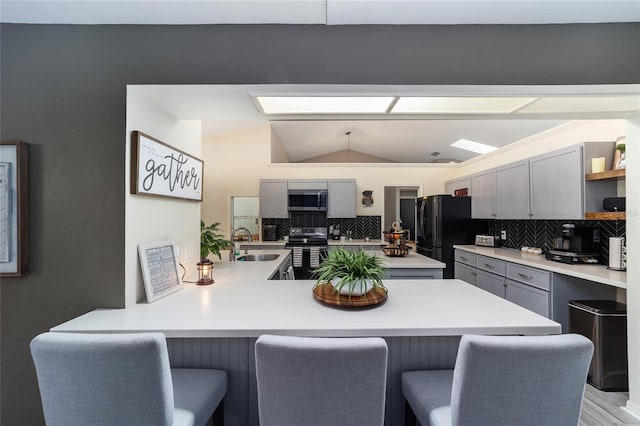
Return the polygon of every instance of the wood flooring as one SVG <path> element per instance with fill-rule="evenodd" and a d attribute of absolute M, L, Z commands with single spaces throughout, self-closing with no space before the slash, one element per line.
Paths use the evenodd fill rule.
<path fill-rule="evenodd" d="M 607 392 L 601 391 L 590 385 L 586 385 L 580 420 L 580 426 L 600 426 L 629 425 L 640 425 L 640 420 L 623 410 L 621 407 L 625 406 L 628 398 L 628 393 L 624 392 Z"/>

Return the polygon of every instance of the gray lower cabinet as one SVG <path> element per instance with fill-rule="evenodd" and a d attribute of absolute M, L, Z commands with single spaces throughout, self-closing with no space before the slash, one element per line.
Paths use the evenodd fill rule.
<path fill-rule="evenodd" d="M 456 260 L 454 267 L 455 268 L 454 273 L 454 278 L 459 279 L 473 285 L 476 285 L 476 281 L 477 275 L 476 268 L 463 263 Z"/>
<path fill-rule="evenodd" d="M 550 318 L 550 292 L 538 289 L 534 287 L 511 280 L 506 280 L 505 287 L 505 299 L 548 318 Z"/>
<path fill-rule="evenodd" d="M 289 267 L 292 266 L 292 262 L 291 255 L 287 255 L 287 257 L 278 269 L 272 275 L 269 279 L 272 280 L 291 280 L 295 277 L 289 275 Z"/>
<path fill-rule="evenodd" d="M 476 286 L 482 289 L 502 298 L 506 298 L 505 280 L 504 276 L 501 276 L 479 270 L 476 270 Z"/>
<path fill-rule="evenodd" d="M 549 272 L 523 266 L 486 256 L 466 252 L 462 250 L 455 250 L 455 277 L 474 285 L 480 288 L 548 318 L 551 318 L 551 276 Z"/>
<path fill-rule="evenodd" d="M 548 271 L 473 253 L 457 249 L 455 253 L 455 277 L 476 286 L 534 312 L 551 319 L 561 324 L 563 332 L 569 332 L 568 303 L 572 300 L 591 300 L 599 299 L 616 300 L 616 288 L 611 286 L 596 282 Z"/>
<path fill-rule="evenodd" d="M 413 268 L 386 268 L 384 279 L 442 279 L 442 269 L 435 269 Z"/>

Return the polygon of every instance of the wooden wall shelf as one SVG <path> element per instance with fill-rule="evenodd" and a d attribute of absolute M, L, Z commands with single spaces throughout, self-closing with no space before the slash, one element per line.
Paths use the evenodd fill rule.
<path fill-rule="evenodd" d="M 626 212 L 589 212 L 585 213 L 585 220 L 626 220 Z"/>
<path fill-rule="evenodd" d="M 586 174 L 586 180 L 589 181 L 608 179 L 622 178 L 626 176 L 626 169 L 618 169 L 616 170 L 608 170 L 603 172 L 597 173 Z"/>

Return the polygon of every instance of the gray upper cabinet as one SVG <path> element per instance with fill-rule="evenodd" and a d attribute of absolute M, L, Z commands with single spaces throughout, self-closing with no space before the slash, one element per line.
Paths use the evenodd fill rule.
<path fill-rule="evenodd" d="M 328 181 L 328 195 L 327 218 L 356 218 L 356 179 L 333 179 Z"/>
<path fill-rule="evenodd" d="M 263 218 L 288 218 L 287 180 L 280 180 L 262 179 L 260 182 L 260 199 L 259 203 L 260 217 Z"/>
<path fill-rule="evenodd" d="M 560 150 L 533 158 L 529 161 L 530 167 L 531 218 L 537 220 L 547 220 L 570 219 L 579 220 L 584 218 L 583 199 L 584 177 L 581 146 L 574 146 L 567 149 Z"/>
<path fill-rule="evenodd" d="M 614 148 L 614 142 L 587 142 L 471 175 L 472 201 L 472 217 L 478 219 L 499 219 L 520 220 L 524 219 L 545 220 L 584 220 L 586 212 L 602 211 L 602 200 L 607 197 L 615 197 L 617 192 L 615 181 L 585 181 L 585 170 L 589 170 L 591 158 L 603 156 L 608 163 Z M 456 179 L 446 182 L 447 191 L 453 190 Z"/>
<path fill-rule="evenodd" d="M 497 219 L 529 219 L 530 214 L 529 179 L 529 165 L 528 161 L 523 161 L 504 166 L 496 169 L 496 182 L 495 186 L 496 196 L 496 203 L 495 210 Z"/>
<path fill-rule="evenodd" d="M 302 179 L 297 180 L 288 180 L 288 189 L 301 190 L 326 190 L 328 187 L 327 180 Z"/>
<path fill-rule="evenodd" d="M 476 174 L 471 176 L 471 183 L 473 194 L 471 198 L 471 202 L 472 218 L 481 219 L 491 219 L 496 218 L 495 202 L 496 198 L 496 177 L 495 170 L 491 170 Z"/>

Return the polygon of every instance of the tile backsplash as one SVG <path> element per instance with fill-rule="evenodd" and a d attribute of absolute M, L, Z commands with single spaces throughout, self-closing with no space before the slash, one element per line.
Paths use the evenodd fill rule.
<path fill-rule="evenodd" d="M 342 233 L 351 230 L 353 239 L 362 239 L 368 236 L 373 239 L 381 239 L 381 216 L 358 216 L 355 218 L 343 218 L 335 219 L 327 218 L 326 213 L 318 212 L 291 212 L 290 218 L 274 219 L 262 219 L 262 225 L 276 225 L 277 238 L 281 239 L 286 235 L 288 235 L 290 227 L 329 227 L 330 225 L 339 226 Z"/>
<path fill-rule="evenodd" d="M 500 235 L 500 231 L 505 230 L 507 233 L 507 240 L 502 242 L 504 247 L 518 249 L 523 246 L 536 247 L 542 248 L 544 252 L 548 251 L 552 245 L 552 239 L 557 236 L 562 224 L 569 223 L 585 227 L 596 227 L 600 229 L 600 247 L 601 263 L 608 264 L 609 244 L 608 246 L 609 237 L 626 237 L 626 222 L 622 220 L 620 221 L 577 221 L 565 220 L 561 221 L 557 220 L 496 220 L 488 222 L 489 234 Z"/>

